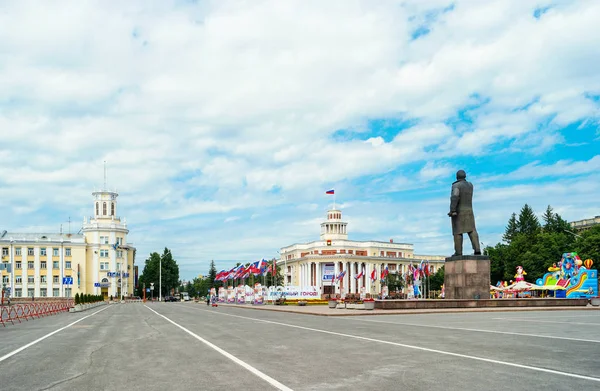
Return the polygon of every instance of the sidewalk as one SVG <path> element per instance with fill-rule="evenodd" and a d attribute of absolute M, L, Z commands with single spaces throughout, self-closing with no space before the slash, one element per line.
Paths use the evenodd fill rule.
<path fill-rule="evenodd" d="M 441 313 L 480 312 L 508 312 L 531 311 L 549 311 L 572 310 L 600 310 L 600 307 L 594 307 L 589 305 L 585 307 L 517 307 L 481 308 L 429 309 L 418 310 L 416 309 L 408 310 L 384 310 L 380 309 L 370 310 L 340 309 L 331 309 L 326 305 L 303 306 L 293 305 L 276 306 L 271 304 L 263 305 L 244 305 L 219 303 L 218 306 L 241 308 L 250 310 L 269 311 L 292 313 L 308 315 L 325 316 L 348 316 L 381 315 L 401 315 L 418 314 Z"/>

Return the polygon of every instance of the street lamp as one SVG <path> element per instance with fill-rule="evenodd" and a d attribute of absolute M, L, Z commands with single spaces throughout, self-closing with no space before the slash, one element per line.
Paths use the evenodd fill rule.
<path fill-rule="evenodd" d="M 162 258 L 163 257 L 159 258 L 159 302 L 163 301 L 162 300 Z"/>
<path fill-rule="evenodd" d="M 583 238 L 582 236 L 571 231 L 566 229 L 563 229 L 563 231 L 571 234 L 579 238 Z"/>

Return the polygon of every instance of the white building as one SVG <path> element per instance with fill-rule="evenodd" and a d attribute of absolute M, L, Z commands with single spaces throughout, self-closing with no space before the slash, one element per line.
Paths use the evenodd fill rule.
<path fill-rule="evenodd" d="M 381 271 L 387 267 L 390 274 L 405 273 L 410 264 L 417 265 L 422 261 L 428 261 L 432 272 L 437 271 L 444 263 L 446 256 L 414 255 L 414 245 L 407 243 L 396 243 L 390 238 L 389 242 L 381 241 L 354 241 L 348 239 L 347 222 L 342 221 L 342 211 L 337 209 L 328 210 L 326 220 L 321 223 L 321 232 L 319 240 L 307 243 L 295 244 L 281 248 L 277 267 L 284 269 L 284 281 L 285 285 L 308 286 L 317 286 L 321 294 L 338 293 L 360 293 L 361 288 L 365 287 L 367 292 L 379 292 L 381 288 L 380 281 Z M 332 284 L 331 275 L 338 275 L 343 269 L 347 272 L 340 282 Z M 374 269 L 376 273 L 376 281 L 372 285 L 370 277 Z M 359 279 L 354 278 L 363 270 L 365 274 Z"/>

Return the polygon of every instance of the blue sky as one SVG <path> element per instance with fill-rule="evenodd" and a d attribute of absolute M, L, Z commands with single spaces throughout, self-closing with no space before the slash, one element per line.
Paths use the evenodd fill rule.
<path fill-rule="evenodd" d="M 149 253 L 169 246 L 180 265 L 182 279 L 206 272 L 211 259 L 222 269 L 235 263 L 275 257 L 281 246 L 318 239 L 319 225 L 333 199 L 324 192 L 332 187 L 347 220 L 350 239 L 389 240 L 414 243 L 416 254 L 451 254 L 452 243 L 447 215 L 449 190 L 457 169 L 465 169 L 475 186 L 475 210 L 482 243 L 497 244 L 509 216 L 528 202 L 540 216 L 549 203 L 568 221 L 600 215 L 600 53 L 596 48 L 600 38 L 600 5 L 597 1 L 531 2 L 502 0 L 482 1 L 428 1 L 343 2 L 131 1 L 125 5 L 102 2 L 2 3 L 0 7 L 0 106 L 0 160 L 4 171 L 0 179 L 0 230 L 33 232 L 67 230 L 69 216 L 73 233 L 92 212 L 91 192 L 103 185 L 103 161 L 107 162 L 109 188 L 119 191 L 119 215 L 126 217 L 130 228 L 129 240 L 138 248 L 137 263 L 142 266 Z"/>

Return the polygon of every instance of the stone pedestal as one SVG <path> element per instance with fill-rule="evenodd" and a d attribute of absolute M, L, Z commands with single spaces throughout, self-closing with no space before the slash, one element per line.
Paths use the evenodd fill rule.
<path fill-rule="evenodd" d="M 446 258 L 444 268 L 445 279 L 444 277 L 445 299 L 490 299 L 490 262 L 489 257 L 478 255 L 464 255 L 462 256 L 454 256 Z"/>

